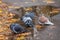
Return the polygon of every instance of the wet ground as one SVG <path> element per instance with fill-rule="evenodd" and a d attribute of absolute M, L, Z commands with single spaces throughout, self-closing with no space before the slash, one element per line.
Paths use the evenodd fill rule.
<path fill-rule="evenodd" d="M 39 31 L 38 35 L 37 36 L 34 40 L 60 40 L 60 14 L 55 16 L 54 15 L 53 20 L 54 18 L 53 23 L 56 25 L 52 26 L 45 26 L 47 27 Z"/>

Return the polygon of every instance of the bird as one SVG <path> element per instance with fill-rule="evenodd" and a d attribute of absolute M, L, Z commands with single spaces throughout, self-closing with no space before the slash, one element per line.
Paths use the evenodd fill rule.
<path fill-rule="evenodd" d="M 13 33 L 17 33 L 16 34 L 25 32 L 25 30 L 20 24 L 14 23 L 10 25 L 10 28 Z"/>
<path fill-rule="evenodd" d="M 32 20 L 33 20 L 35 15 L 34 12 L 26 12 L 24 16 L 22 18 L 23 23 L 24 22 L 27 27 L 33 27 L 33 25 L 34 25 Z"/>

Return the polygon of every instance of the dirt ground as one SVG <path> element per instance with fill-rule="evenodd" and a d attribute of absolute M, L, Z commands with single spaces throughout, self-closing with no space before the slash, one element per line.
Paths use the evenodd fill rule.
<path fill-rule="evenodd" d="M 37 40 L 60 40 L 60 14 L 53 17 L 53 23 L 56 25 L 52 26 L 46 26 L 44 29 L 40 30 L 38 36 L 34 39 Z"/>

